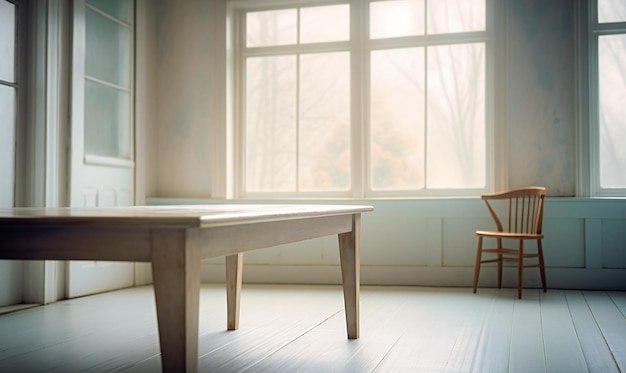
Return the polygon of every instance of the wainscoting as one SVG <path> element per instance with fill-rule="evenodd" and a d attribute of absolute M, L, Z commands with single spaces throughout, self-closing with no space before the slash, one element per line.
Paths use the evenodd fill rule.
<path fill-rule="evenodd" d="M 377 200 L 310 200 L 232 201 L 204 199 L 160 199 L 149 199 L 149 204 L 273 203 L 367 204 L 375 206 L 375 211 L 363 215 L 361 284 L 369 285 L 471 286 L 476 241 L 474 230 L 494 227 L 483 202 L 478 198 L 383 199 Z M 545 205 L 544 230 L 544 248 L 549 288 L 626 290 L 626 199 L 552 198 L 547 198 Z M 337 237 L 325 237 L 308 241 L 250 252 L 245 255 L 244 281 L 250 283 L 340 284 Z M 224 278 L 223 257 L 205 261 L 203 265 L 203 282 L 222 282 Z M 495 286 L 495 268 L 486 268 L 481 271 L 480 287 Z M 539 287 L 540 282 L 537 270 L 529 269 L 525 275 L 525 287 Z M 510 287 L 515 285 L 514 270 L 505 270 L 504 286 Z"/>

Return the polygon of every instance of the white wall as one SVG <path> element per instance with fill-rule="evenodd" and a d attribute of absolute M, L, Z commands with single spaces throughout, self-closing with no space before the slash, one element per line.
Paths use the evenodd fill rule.
<path fill-rule="evenodd" d="M 197 197 L 211 196 L 211 149 L 210 144 L 211 112 L 209 112 L 209 91 L 211 84 L 209 73 L 211 46 L 210 41 L 211 25 L 209 21 L 209 0 L 186 0 L 184 1 L 158 1 L 150 4 L 156 7 L 155 44 L 156 48 L 154 77 L 156 81 L 152 94 L 156 95 L 156 107 L 152 108 L 155 114 L 155 121 L 148 131 L 156 131 L 156 142 L 147 146 L 157 150 L 154 162 L 157 166 L 156 186 L 147 186 L 151 190 L 155 190 L 156 195 L 167 195 Z"/>
<path fill-rule="evenodd" d="M 575 152 L 574 49 L 574 9 L 576 2 L 568 0 L 547 1 L 509 0 L 507 4 L 507 41 L 506 45 L 507 67 L 506 71 L 508 132 L 509 146 L 509 185 L 514 188 L 530 185 L 542 185 L 547 187 L 551 196 L 575 196 L 574 174 L 575 170 Z"/>

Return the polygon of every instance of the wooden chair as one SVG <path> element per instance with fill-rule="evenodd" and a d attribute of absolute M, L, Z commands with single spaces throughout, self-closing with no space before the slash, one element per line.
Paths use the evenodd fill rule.
<path fill-rule="evenodd" d="M 543 210 L 543 205 L 546 193 L 546 189 L 542 187 L 528 187 L 499 193 L 482 195 L 482 199 L 485 203 L 496 225 L 496 231 L 479 230 L 475 232 L 478 238 L 473 285 L 473 292 L 476 294 L 481 264 L 497 262 L 497 272 L 498 288 L 501 288 L 502 280 L 502 262 L 515 262 L 517 266 L 517 284 L 518 298 L 522 297 L 523 273 L 524 268 L 539 268 L 544 293 L 546 290 L 546 282 L 542 243 L 543 236 L 542 232 Z M 533 253 L 525 253 L 524 242 L 528 240 L 537 240 L 537 251 Z M 495 238 L 496 248 L 483 248 L 483 238 Z M 503 247 L 503 241 L 507 242 L 518 241 L 518 248 L 507 248 Z M 495 259 L 482 260 L 483 253 L 497 255 Z M 527 265 L 526 260 L 533 258 L 538 259 Z"/>

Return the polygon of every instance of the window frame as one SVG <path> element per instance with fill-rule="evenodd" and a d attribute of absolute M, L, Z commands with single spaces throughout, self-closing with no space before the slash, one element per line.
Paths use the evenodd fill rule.
<path fill-rule="evenodd" d="M 506 131 L 494 129 L 494 118 L 502 116 L 496 112 L 496 105 L 500 100 L 494 95 L 496 75 L 501 75 L 495 65 L 497 37 L 494 31 L 496 20 L 496 1 L 485 0 L 485 30 L 461 33 L 426 35 L 388 39 L 369 39 L 369 1 L 353 0 L 286 1 L 282 0 L 254 1 L 240 0 L 230 2 L 232 46 L 233 116 L 232 129 L 234 137 L 234 172 L 233 195 L 238 198 L 404 198 L 477 196 L 506 184 L 506 173 L 502 168 L 507 163 L 505 154 L 501 157 L 494 157 L 505 149 Z M 450 189 L 431 189 L 427 188 L 411 190 L 373 190 L 370 174 L 369 133 L 370 129 L 369 122 L 370 109 L 369 102 L 370 57 L 372 51 L 390 48 L 426 47 L 440 45 L 459 45 L 474 42 L 484 43 L 485 57 L 484 87 L 485 103 L 484 111 L 485 121 L 485 173 L 484 186 L 480 188 Z M 351 61 L 351 104 L 350 109 L 351 121 L 351 168 L 350 173 L 351 185 L 347 191 L 317 192 L 249 192 L 245 190 L 245 75 L 245 59 L 250 56 L 263 55 L 268 51 L 289 51 L 295 55 L 320 51 L 331 52 L 333 47 L 335 51 L 348 51 Z M 348 41 L 295 46 L 298 52 L 293 52 L 294 46 L 257 47 L 245 48 L 245 13 L 252 11 L 287 9 L 303 7 L 342 4 L 350 4 L 350 37 Z"/>
<path fill-rule="evenodd" d="M 598 0 L 591 0 L 587 2 L 581 2 L 580 14 L 579 51 L 579 64 L 583 66 L 579 70 L 579 98 L 582 103 L 580 111 L 580 118 L 587 118 L 587 126 L 583 123 L 579 123 L 579 136 L 583 139 L 588 136 L 588 143 L 579 142 L 581 153 L 579 164 L 580 175 L 577 186 L 578 195 L 594 197 L 626 197 L 626 186 L 621 188 L 605 188 L 600 185 L 600 123 L 599 119 L 600 111 L 599 84 L 599 54 L 598 49 L 600 36 L 620 34 L 626 35 L 626 22 L 606 23 L 598 23 Z"/>

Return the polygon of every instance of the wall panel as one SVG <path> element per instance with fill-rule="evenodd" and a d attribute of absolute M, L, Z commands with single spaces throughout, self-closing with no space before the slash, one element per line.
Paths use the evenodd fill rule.
<path fill-rule="evenodd" d="M 546 218 L 544 222 L 544 230 L 545 238 L 543 242 L 544 256 L 547 265 L 551 267 L 578 268 L 585 268 L 585 231 L 584 227 L 585 221 L 582 219 L 558 218 Z"/>
<path fill-rule="evenodd" d="M 626 269 L 626 219 L 602 219 L 602 258 L 603 268 L 618 269 Z"/>

